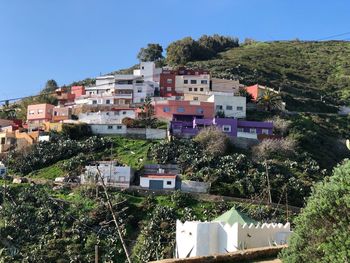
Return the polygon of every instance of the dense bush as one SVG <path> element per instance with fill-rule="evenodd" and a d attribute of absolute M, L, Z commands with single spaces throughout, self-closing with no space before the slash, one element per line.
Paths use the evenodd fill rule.
<path fill-rule="evenodd" d="M 158 206 L 152 211 L 151 219 L 143 225 L 139 237 L 138 235 L 137 241 L 133 250 L 133 262 L 138 262 L 142 263 L 160 259 L 169 258 L 173 257 L 173 255 L 175 244 L 175 230 L 176 216 L 174 208 Z"/>
<path fill-rule="evenodd" d="M 350 161 L 346 161 L 342 166 L 336 167 L 332 176 L 323 182 L 316 185 L 307 203 L 306 207 L 296 220 L 296 225 L 289 246 L 282 254 L 283 262 L 291 263 L 302 262 L 350 262 L 350 242 L 349 231 L 350 221 L 349 217 L 350 211 Z"/>
<path fill-rule="evenodd" d="M 112 221 L 112 216 L 105 204 L 104 200 L 98 200 L 93 207 L 86 206 L 92 200 L 81 205 L 74 205 L 69 202 L 51 197 L 48 193 L 47 188 L 40 186 L 30 186 L 32 187 L 8 188 L 6 202 L 1 202 L 0 218 L 7 223 L 0 225 L 0 257 L 3 262 L 93 262 L 95 245 L 99 245 L 99 253 L 101 262 L 114 262 L 125 263 L 125 258 L 120 241 L 116 235 L 116 230 Z M 126 209 L 130 206 L 127 201 L 115 195 L 112 199 L 118 212 L 118 218 L 124 234 L 131 218 Z"/>
<path fill-rule="evenodd" d="M 31 146 L 30 148 L 25 151 L 11 152 L 9 156 L 9 168 L 13 171 L 25 175 L 33 171 L 47 166 L 62 160 L 70 158 L 82 152 L 86 154 L 102 150 L 110 145 L 111 141 L 107 138 L 101 138 L 94 136 L 84 140 L 79 141 L 63 138 L 65 137 L 58 137 L 54 140 L 49 142 L 40 142 Z"/>
<path fill-rule="evenodd" d="M 230 48 L 239 46 L 238 39 L 219 35 L 215 34 L 216 35 L 210 36 L 204 35 L 198 39 L 198 42 L 190 37 L 186 37 L 180 40 L 171 43 L 167 48 L 167 62 L 172 65 L 184 65 L 188 62 L 191 61 L 209 59 L 217 55 L 218 53 Z"/>
<path fill-rule="evenodd" d="M 89 126 L 87 124 L 83 123 L 81 124 L 64 124 L 62 128 L 62 134 L 63 134 L 69 138 L 72 139 L 77 140 L 91 135 L 91 130 Z"/>

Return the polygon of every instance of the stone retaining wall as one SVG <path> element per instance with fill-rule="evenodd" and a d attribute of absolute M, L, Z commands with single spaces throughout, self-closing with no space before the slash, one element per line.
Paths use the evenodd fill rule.
<path fill-rule="evenodd" d="M 284 245 L 284 246 L 269 247 L 252 249 L 247 249 L 247 250 L 230 253 L 210 256 L 196 257 L 187 258 L 183 259 L 168 259 L 157 261 L 151 261 L 154 263 L 237 263 L 253 261 L 261 260 L 266 259 L 277 258 L 277 256 L 282 249 L 288 247 Z"/>

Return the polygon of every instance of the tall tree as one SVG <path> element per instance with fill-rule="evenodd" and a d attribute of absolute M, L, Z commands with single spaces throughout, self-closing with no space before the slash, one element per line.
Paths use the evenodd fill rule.
<path fill-rule="evenodd" d="M 200 46 L 197 41 L 193 40 L 191 37 L 187 37 L 180 40 L 171 43 L 167 48 L 167 62 L 171 65 L 185 65 L 186 63 L 199 57 L 201 49 Z"/>
<path fill-rule="evenodd" d="M 153 43 L 149 43 L 146 48 L 141 48 L 137 56 L 138 59 L 143 62 L 150 61 L 156 61 L 162 59 L 163 57 L 162 52 L 163 54 L 163 49 L 161 45 L 159 44 Z"/>
<path fill-rule="evenodd" d="M 41 92 L 42 93 L 50 93 L 54 92 L 57 88 L 59 88 L 58 84 L 57 83 L 54 79 L 51 79 L 46 82 L 45 86 Z"/>
<path fill-rule="evenodd" d="M 331 177 L 316 185 L 305 207 L 302 212 L 294 222 L 296 226 L 293 232 L 288 248 L 282 252 L 282 256 L 283 262 L 289 263 L 318 262 L 350 262 L 350 238 L 349 234 L 350 220 L 350 161 L 348 161 L 335 169 Z"/>

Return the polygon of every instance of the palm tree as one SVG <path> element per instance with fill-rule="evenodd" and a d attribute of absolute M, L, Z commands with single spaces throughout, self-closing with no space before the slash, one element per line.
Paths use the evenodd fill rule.
<path fill-rule="evenodd" d="M 281 109 L 282 101 L 282 100 L 281 96 L 277 93 L 269 89 L 264 90 L 264 94 L 260 96 L 257 100 L 257 103 L 264 106 L 265 111 L 269 111 L 277 109 Z"/>

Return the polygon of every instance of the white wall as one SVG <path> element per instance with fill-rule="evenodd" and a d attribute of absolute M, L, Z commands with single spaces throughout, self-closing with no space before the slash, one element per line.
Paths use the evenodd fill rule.
<path fill-rule="evenodd" d="M 126 130 L 127 130 L 126 126 L 121 124 L 91 124 L 89 125 L 93 134 L 111 135 L 116 134 L 126 134 Z"/>
<path fill-rule="evenodd" d="M 220 111 L 217 107 L 218 105 L 222 106 L 222 110 L 225 114 L 225 117 L 244 118 L 246 117 L 246 99 L 245 97 L 237 96 L 232 95 L 234 94 L 226 93 L 219 93 L 215 94 L 215 92 L 213 95 L 209 97 L 207 101 L 210 102 L 214 102 L 216 112 Z M 238 107 L 242 107 L 242 110 L 238 110 Z M 228 107 L 232 107 L 232 109 L 228 109 Z"/>
<path fill-rule="evenodd" d="M 237 132 L 237 137 L 252 139 L 257 139 L 257 135 L 256 133 L 242 132 Z"/>
<path fill-rule="evenodd" d="M 154 82 L 146 81 L 148 82 L 139 83 L 135 83 L 134 86 L 134 91 L 133 102 L 136 103 L 143 103 L 147 96 L 148 97 L 153 97 L 154 95 L 155 87 L 159 85 L 158 84 Z"/>
<path fill-rule="evenodd" d="M 231 225 L 218 222 L 210 222 L 188 221 L 184 223 L 177 221 L 176 228 L 176 241 L 179 257 L 182 258 L 186 257 L 191 249 L 192 249 L 190 256 L 205 256 L 220 253 L 232 252 L 243 249 L 273 246 L 276 244 L 286 244 L 291 233 L 289 223 L 284 224 L 278 224 L 248 225 L 244 224 L 243 226 L 238 223 Z"/>
<path fill-rule="evenodd" d="M 114 111 L 107 111 L 91 112 L 81 113 L 78 115 L 79 121 L 84 122 L 90 124 L 113 124 L 111 123 L 117 124 L 121 124 L 123 119 L 126 118 L 130 118 L 135 119 L 136 115 L 134 110 L 130 110 L 124 109 L 126 110 Z"/>

